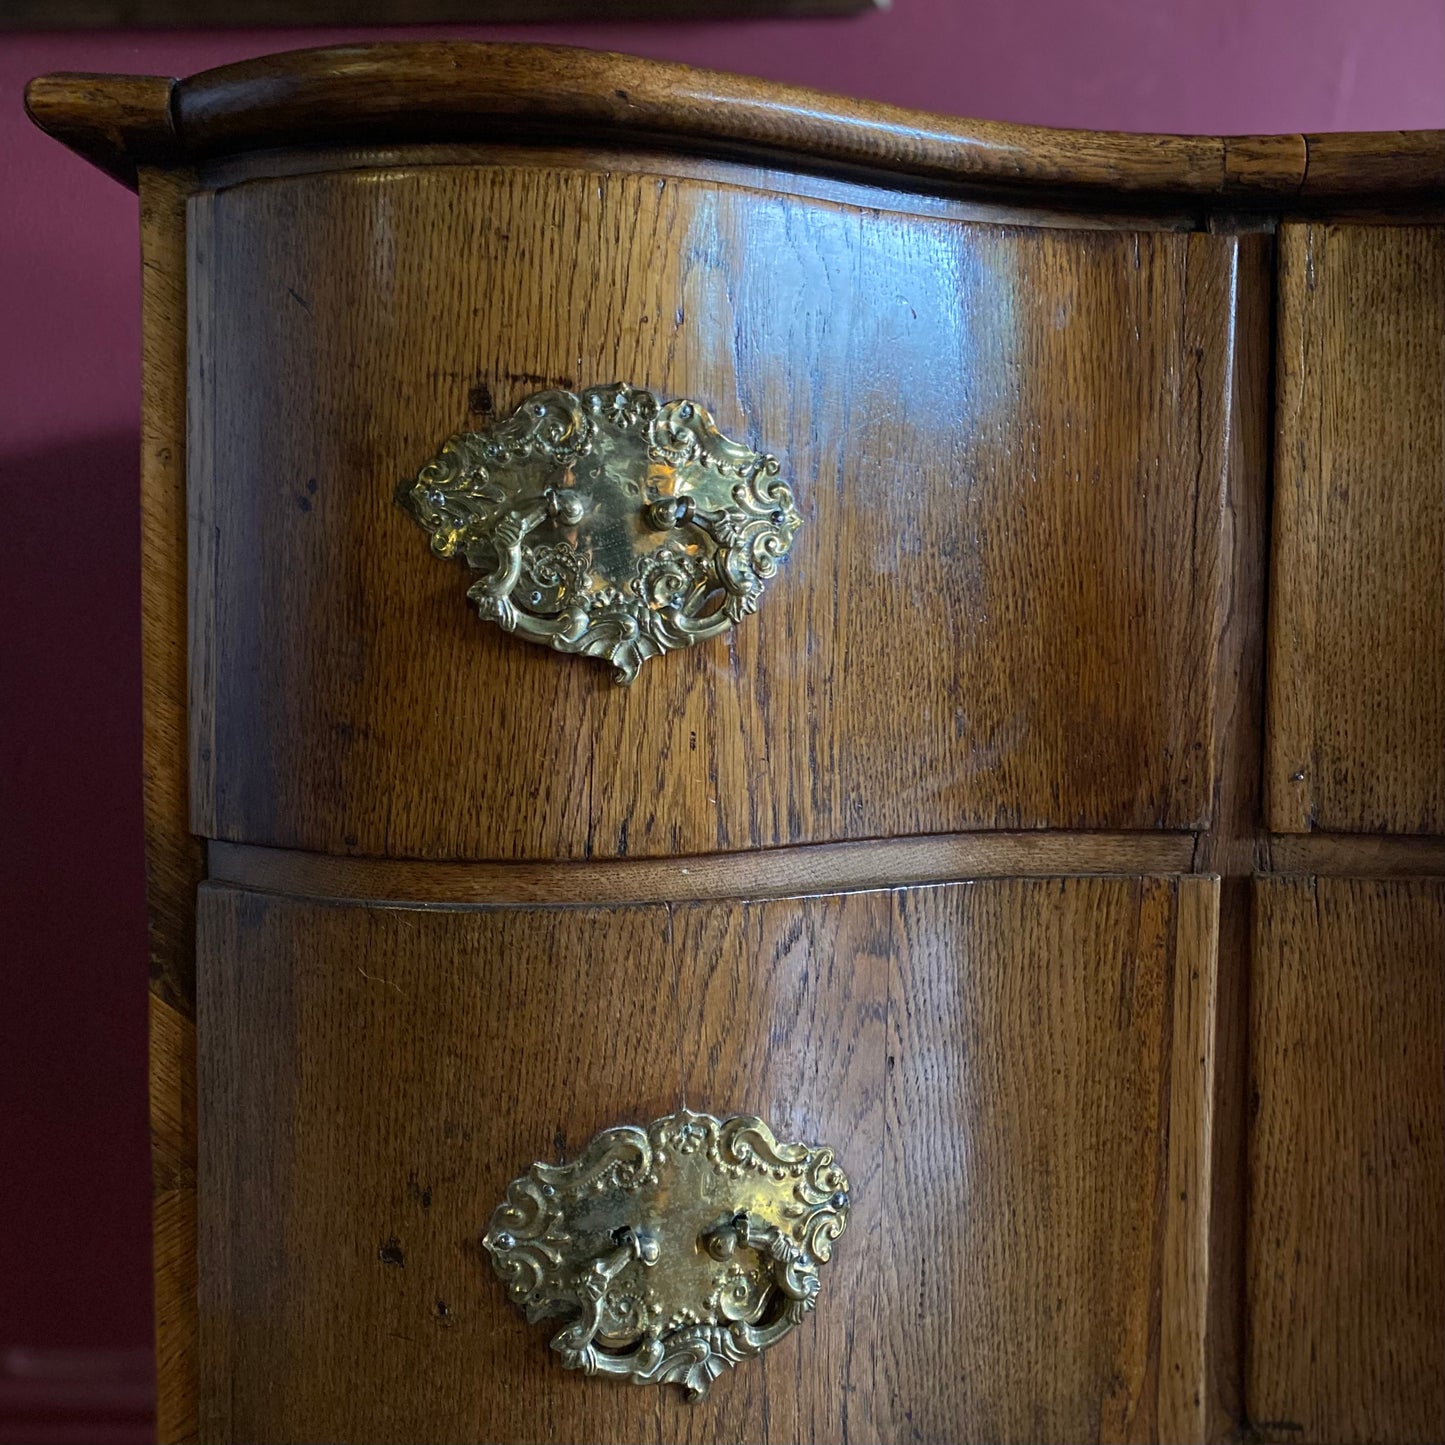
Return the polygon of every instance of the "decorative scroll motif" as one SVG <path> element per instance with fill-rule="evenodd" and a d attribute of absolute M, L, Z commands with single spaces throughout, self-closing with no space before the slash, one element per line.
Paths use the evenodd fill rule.
<path fill-rule="evenodd" d="M 778 1141 L 763 1120 L 752 1116 L 717 1117 L 683 1110 L 644 1127 L 620 1126 L 598 1134 L 577 1161 L 561 1165 L 537 1164 L 511 1183 L 482 1240 L 510 1296 L 532 1322 L 555 1315 L 573 1316 L 551 1341 L 566 1368 L 625 1378 L 636 1384 L 677 1383 L 698 1400 L 724 1369 L 759 1353 L 793 1330 L 816 1305 L 820 1272 L 848 1221 L 849 1185 L 830 1148 Z"/>
<path fill-rule="evenodd" d="M 563 652 L 601 657 L 613 664 L 617 681 L 630 684 L 645 659 L 718 636 L 757 608 L 764 584 L 786 557 L 801 521 L 790 487 L 778 478 L 779 462 L 722 436 L 705 408 L 686 399 L 663 403 L 648 391 L 617 383 L 576 394 L 555 389 L 531 394 L 511 417 L 482 430 L 454 435 L 399 497 L 429 534 L 437 555 L 462 559 L 481 576 L 467 594 L 485 620 Z"/>

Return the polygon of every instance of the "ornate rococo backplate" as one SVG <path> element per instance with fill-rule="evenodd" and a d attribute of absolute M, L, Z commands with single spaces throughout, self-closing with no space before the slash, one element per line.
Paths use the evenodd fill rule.
<path fill-rule="evenodd" d="M 647 1384 L 678 1383 L 698 1400 L 723 1369 L 759 1353 L 793 1330 L 816 1305 L 820 1270 L 848 1222 L 849 1185 L 830 1148 L 778 1141 L 763 1120 L 749 1115 L 725 1119 L 682 1110 L 643 1127 L 623 1126 L 600 1132 L 576 1162 L 557 1165 L 538 1163 L 510 1185 L 482 1240 L 496 1271 L 530 1322 L 554 1315 L 575 1316 L 550 1342 L 566 1367 Z"/>
<path fill-rule="evenodd" d="M 604 658 L 613 664 L 617 681 L 629 684 L 647 658 L 718 636 L 757 608 L 764 581 L 775 574 L 801 522 L 790 487 L 778 478 L 778 460 L 723 437 L 702 405 L 686 400 L 663 402 L 647 391 L 616 383 L 583 391 L 548 390 L 529 395 L 512 416 L 482 430 L 454 435 L 401 493 L 401 499 L 430 535 L 437 555 L 462 558 L 481 576 L 467 594 L 484 620 L 560 651 Z"/>

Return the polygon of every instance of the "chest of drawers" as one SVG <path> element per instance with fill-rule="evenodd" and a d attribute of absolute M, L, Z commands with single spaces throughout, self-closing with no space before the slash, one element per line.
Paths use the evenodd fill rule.
<path fill-rule="evenodd" d="M 1445 143 L 1439 135 L 1209 139 L 1068 134 L 950 121 L 632 59 L 534 47 L 422 44 L 297 53 L 190 78 L 47 76 L 28 96 L 36 122 L 140 190 L 145 269 L 143 526 L 157 1323 L 165 1440 L 1434 1440 L 1445 1430 L 1445 442 Z M 681 1183 L 692 1138 L 794 1194 L 805 1142 L 837 1151 L 805 1219 L 764 1240 L 761 1194 L 699 1235 Z M 572 1257 L 599 1130 L 653 1122 L 648 1183 L 607 1162 L 607 1201 L 652 1189 L 650 1223 L 620 1225 L 594 1266 Z M 708 1295 L 693 1318 L 631 1328 L 618 1280 L 662 1301 L 664 1269 L 716 1249 L 719 1291 L 765 1277 L 799 1316 L 757 1315 Z M 507 1300 L 521 1238 L 574 1307 L 533 1326 Z M 706 1131 L 756 1114 L 784 1145 L 735 1145 Z M 652 1371 L 704 1393 L 588 1376 Z M 526 1234 L 555 1187 L 573 1210 Z"/>

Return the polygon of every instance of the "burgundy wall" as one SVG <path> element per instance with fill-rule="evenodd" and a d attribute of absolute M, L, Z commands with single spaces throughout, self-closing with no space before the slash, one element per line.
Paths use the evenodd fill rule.
<path fill-rule="evenodd" d="M 0 1430 L 6 1423 L 4 1351 L 12 1347 L 118 1349 L 145 1346 L 150 1330 L 144 1033 L 146 968 L 141 869 L 136 489 L 139 376 L 137 219 L 134 198 L 28 126 L 19 108 L 24 80 L 57 69 L 184 73 L 294 46 L 419 33 L 563 41 L 675 59 L 956 114 L 1090 128 L 1241 132 L 1445 127 L 1445 10 L 1434 0 L 898 0 L 892 10 L 844 20 L 373 32 L 92 33 L 9 36 L 0 41 L 0 599 L 0 957 Z"/>

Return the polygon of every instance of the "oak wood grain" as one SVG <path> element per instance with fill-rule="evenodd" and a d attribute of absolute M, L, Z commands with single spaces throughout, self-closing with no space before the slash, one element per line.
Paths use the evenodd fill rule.
<path fill-rule="evenodd" d="M 566 171 L 438 168 L 256 183 L 193 204 L 194 349 L 191 484 L 197 536 L 193 808 L 197 830 L 229 841 L 427 858 L 660 856 L 989 827 L 1197 827 L 1211 809 L 1221 509 L 1236 256 L 1258 238 L 1024 231 L 888 216 L 695 182 Z M 724 430 L 781 453 L 806 522 L 760 610 L 725 641 L 658 660 L 625 692 L 595 666 L 521 643 L 472 616 L 461 569 L 437 561 L 392 495 L 477 403 L 505 414 L 531 389 L 621 378 L 712 406 Z"/>
<path fill-rule="evenodd" d="M 186 170 L 171 104 L 176 81 L 167 77 L 108 75 L 63 72 L 33 78 L 25 88 L 25 111 L 37 126 L 131 189 L 140 189 L 143 168 Z"/>
<path fill-rule="evenodd" d="M 149 998 L 151 1131 L 153 1188 L 156 1194 L 179 1190 L 194 1190 L 196 1161 L 195 1028 L 194 1019 L 179 1012 L 152 993 Z"/>
<path fill-rule="evenodd" d="M 1445 227 L 1373 228 L 1306 223 L 1280 229 L 1279 382 L 1270 639 L 1269 733 L 1266 780 L 1268 826 L 1277 831 L 1445 833 L 1445 487 L 1445 407 Z"/>
<path fill-rule="evenodd" d="M 891 895 L 876 893 L 793 902 L 682 905 L 672 910 L 683 1085 L 688 1103 L 715 1113 L 758 1112 L 784 1137 L 834 1143 L 848 1172 L 852 1205 L 849 1226 L 824 1272 L 820 1306 L 804 1327 L 761 1357 L 756 1370 L 739 1369 L 704 1402 L 690 1406 L 674 1391 L 664 1392 L 661 1439 L 705 1445 L 721 1440 L 871 1441 L 881 1439 L 878 1342 L 895 1325 L 882 1291 L 878 1237 L 892 1225 L 892 1193 L 883 1171 L 884 1038 L 894 909 Z"/>
<path fill-rule="evenodd" d="M 195 1287 L 196 1045 L 194 1030 L 195 948 L 195 891 L 206 867 L 202 845 L 190 832 L 188 795 L 187 534 L 185 487 L 186 429 L 186 197 L 196 184 L 193 172 L 145 167 L 140 174 L 143 376 L 140 467 L 143 816 L 151 986 L 149 1087 L 153 1174 L 153 1224 L 158 1440 L 182 1442 L 196 1439 L 198 1377 Z"/>
<path fill-rule="evenodd" d="M 451 904 L 455 906 L 655 902 L 734 897 L 768 898 L 1001 877 L 1186 874 L 1202 840 L 1187 834 L 1137 833 L 1114 834 L 1046 832 L 982 833 L 859 842 L 746 853 L 572 863 L 430 863 L 418 860 L 357 858 L 212 841 L 208 849 L 211 880 L 249 889 L 322 899 Z M 1445 876 L 1445 838 L 1314 834 L 1260 836 L 1253 874 L 1303 874 L 1368 878 Z"/>
<path fill-rule="evenodd" d="M 152 1225 L 156 1368 L 156 1435 L 160 1442 L 189 1442 L 197 1440 L 198 1376 L 197 1262 L 196 1257 L 197 1196 L 196 1040 L 194 1020 L 151 993 L 150 998 L 150 1106 L 153 1190 Z"/>
<path fill-rule="evenodd" d="M 892 1408 L 883 1438 L 922 1440 L 1153 1439 L 1158 1418 L 1160 1306 L 1164 1253 L 1176 925 L 1175 888 L 1166 881 L 1062 880 L 1048 883 L 1001 880 L 902 894 L 890 975 L 885 1173 L 890 1185 L 889 1216 L 880 1240 L 888 1328 L 879 1341 L 884 1396 Z"/>
<path fill-rule="evenodd" d="M 1160 1441 L 1238 1441 L 1245 1419 L 1243 1381 L 1243 1260 L 1245 1233 L 1244 1140 L 1250 882 L 1246 879 L 1186 877 L 1176 884 L 1176 929 L 1168 1127 L 1168 1177 L 1166 1189 L 1157 1436 Z"/>
<path fill-rule="evenodd" d="M 1350 133 L 1315 133 L 1302 136 L 1306 152 L 1299 198 L 1337 200 L 1370 192 L 1386 193 L 1400 185 L 1438 203 L 1445 199 L 1445 133 L 1435 131 L 1429 140 L 1424 133 L 1381 130 Z"/>
<path fill-rule="evenodd" d="M 1261 819 L 1266 580 L 1268 564 L 1268 541 L 1273 252 L 1272 239 L 1256 234 L 1240 237 L 1230 293 L 1229 383 L 1217 403 L 1225 409 L 1217 418 L 1206 413 L 1202 425 L 1220 427 L 1226 439 L 1226 461 L 1217 478 L 1219 562 L 1212 572 L 1218 589 L 1209 611 L 1218 631 L 1213 672 L 1212 787 L 1208 825 L 1198 836 L 1192 871 L 1236 878 L 1248 876 L 1255 864 Z"/>
<path fill-rule="evenodd" d="M 679 1106 L 682 1085 L 665 909 L 476 914 L 314 907 L 206 887 L 201 898 L 202 996 L 202 1228 L 201 1232 L 202 1438 L 214 1441 L 584 1439 L 657 1439 L 661 1392 L 606 1388 L 557 1368 L 539 1335 L 506 1300 L 478 1240 L 508 1181 L 536 1159 L 574 1155 L 600 1127 L 655 1118 Z"/>
<path fill-rule="evenodd" d="M 143 807 L 152 988 L 169 1004 L 189 1014 L 194 1004 L 194 891 L 205 869 L 202 845 L 190 830 L 188 790 L 189 682 L 187 647 L 188 612 L 186 262 L 185 207 L 196 180 L 191 173 L 145 169 L 141 179 L 143 389 L 142 393 L 140 486 L 143 745 Z"/>
<path fill-rule="evenodd" d="M 1271 240 L 1257 234 L 1241 237 L 1233 280 L 1230 383 L 1222 419 L 1229 454 L 1218 484 L 1221 512 L 1219 586 L 1212 613 L 1219 631 L 1214 674 L 1213 793 L 1208 826 L 1197 834 L 1192 869 L 1222 875 L 1213 882 L 1180 881 L 1178 902 L 1179 943 L 1176 979 L 1164 1292 L 1157 1434 L 1160 1440 L 1237 1440 L 1245 1415 L 1243 1279 L 1247 1197 L 1244 1187 L 1248 977 L 1253 873 L 1261 855 L 1261 806 L 1273 280 Z"/>
<path fill-rule="evenodd" d="M 1260 881 L 1251 1000 L 1252 1113 L 1250 1159 L 1248 1414 L 1265 1440 L 1436 1441 L 1445 1436 L 1445 974 L 1445 882 L 1283 878 Z"/>
<path fill-rule="evenodd" d="M 197 1430 L 199 1410 L 199 1385 L 197 1199 L 194 1186 L 162 1191 L 154 1195 L 152 1232 L 155 1315 L 156 1436 L 159 1441 L 187 1445 L 200 1439 Z"/>
<path fill-rule="evenodd" d="M 1316 833 L 1307 835 L 1277 834 L 1264 841 L 1263 872 L 1353 877 L 1362 879 L 1400 877 L 1445 877 L 1445 837 L 1379 836 Z"/>
<path fill-rule="evenodd" d="M 651 902 L 730 897 L 760 898 L 888 887 L 986 877 L 1053 877 L 1065 875 L 1175 873 L 1186 871 L 1195 844 L 1189 834 L 999 833 L 871 841 L 744 853 L 572 863 L 444 863 L 347 857 L 212 841 L 209 848 L 210 879 L 244 888 L 315 898 L 478 905 Z"/>
<path fill-rule="evenodd" d="M 202 1313 L 207 1439 L 868 1440 L 910 1438 L 1148 1438 L 1162 1425 L 1204 1421 L 1210 1352 L 1212 1121 L 1214 880 L 1098 879 L 1013 880 L 813 898 L 606 908 L 424 909 L 316 903 L 206 884 L 202 894 Z M 793 1338 L 720 1381 L 705 1404 L 567 1374 L 503 1298 L 475 1240 L 507 1180 L 535 1157 L 567 1157 L 605 1124 L 652 1117 L 684 1103 L 716 1112 L 757 1109 L 781 1129 L 834 1143 L 854 1182 L 855 1215 L 828 1269 L 819 1310 Z"/>
<path fill-rule="evenodd" d="M 1248 977 L 1253 873 L 1260 859 L 1272 318 L 1272 242 L 1257 234 L 1241 237 L 1233 280 L 1230 384 L 1221 423 L 1227 439 L 1227 462 L 1219 479 L 1220 553 L 1213 617 L 1219 630 L 1214 675 L 1213 792 L 1208 826 L 1197 834 L 1192 869 L 1222 875 L 1212 883 L 1180 882 L 1178 908 L 1181 937 L 1177 970 L 1158 1439 L 1216 1441 L 1237 1438 L 1245 1416 L 1243 1382 L 1243 1279 L 1247 1197 L 1244 1185 Z"/>
<path fill-rule="evenodd" d="M 1218 1000 L 1219 881 L 1192 878 L 1176 884 L 1175 915 L 1176 951 L 1172 1000 L 1163 1258 L 1161 1272 L 1160 1362 L 1155 1433 L 1160 1440 L 1200 1440 L 1221 1438 L 1224 1432 L 1210 1429 L 1207 1357 L 1211 1336 L 1210 1287 L 1211 1166 L 1214 1137 L 1216 1004 Z"/>
<path fill-rule="evenodd" d="M 396 142 L 511 137 L 546 140 L 579 129 L 595 140 L 680 146 L 696 153 L 763 153 L 802 166 L 862 168 L 931 183 L 960 182 L 1004 192 L 1043 188 L 1083 195 L 1200 196 L 1244 206 L 1440 195 L 1445 189 L 1445 135 L 1438 131 L 1387 135 L 1199 137 L 1065 131 L 946 117 L 636 57 L 549 46 L 422 41 L 302 50 L 221 67 L 180 81 L 165 119 L 174 116 L 176 161 L 291 144 L 347 144 L 362 138 Z M 43 79 L 58 92 L 52 104 L 32 111 L 38 122 L 63 138 L 78 129 L 100 130 L 92 117 L 111 106 L 110 92 L 134 78 L 94 76 Z M 123 133 L 110 142 L 112 168 L 123 169 L 129 155 Z"/>
<path fill-rule="evenodd" d="M 1177 207 L 1129 207 L 1121 195 L 1119 207 L 1069 207 L 1065 201 L 1033 201 L 1026 195 L 980 198 L 974 191 L 939 182 L 924 188 L 908 185 L 905 179 L 874 175 L 853 176 L 842 168 L 823 174 L 781 166 L 646 148 L 602 148 L 587 138 L 569 145 L 439 142 L 369 146 L 285 147 L 218 157 L 202 164 L 199 173 L 203 188 L 221 190 L 246 182 L 351 170 L 394 170 L 436 165 L 566 169 L 582 165 L 611 174 L 629 173 L 723 183 L 900 214 L 1063 229 L 1201 230 L 1202 206 L 1182 200 Z"/>
<path fill-rule="evenodd" d="M 467 912 L 318 906 L 207 886 L 202 895 L 202 947 L 209 964 L 202 999 L 203 1156 L 202 1313 L 207 1440 L 659 1440 L 685 1438 L 834 1438 L 857 1309 L 871 1310 L 868 1238 L 880 1213 L 882 1034 L 891 903 L 887 894 L 740 910 L 664 909 Z M 663 1393 L 565 1373 L 493 1279 L 476 1241 L 508 1180 L 535 1159 L 574 1155 L 601 1126 L 655 1118 L 684 1102 L 696 1108 L 768 1108 L 778 1124 L 816 1131 L 871 1186 L 857 1238 L 842 1241 L 827 1307 L 755 1374 L 731 1376 L 714 1401 L 690 1411 Z M 822 1372 L 833 1384 L 798 1386 Z"/>

